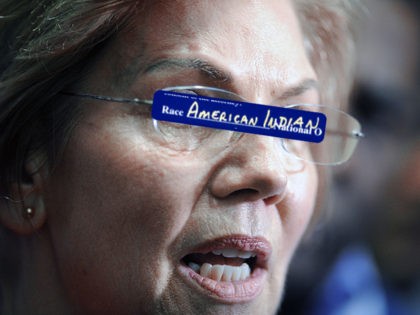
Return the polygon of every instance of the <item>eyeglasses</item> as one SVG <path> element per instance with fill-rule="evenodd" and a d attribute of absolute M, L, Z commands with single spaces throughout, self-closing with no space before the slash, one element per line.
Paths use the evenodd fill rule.
<path fill-rule="evenodd" d="M 322 165 L 338 165 L 348 160 L 354 152 L 359 139 L 364 137 L 360 124 L 355 118 L 344 112 L 333 107 L 322 105 L 304 104 L 286 105 L 285 108 L 290 108 L 321 113 L 327 116 L 327 124 L 323 141 L 318 143 L 279 138 L 279 142 L 284 151 L 298 159 Z M 163 145 L 171 149 L 179 151 L 190 151 L 195 150 L 202 146 L 223 149 L 239 139 L 243 134 L 237 132 L 163 121 L 151 119 L 154 128 L 162 140 Z M 168 87 L 161 90 L 224 99 L 234 101 L 247 102 L 244 98 L 232 92 L 218 88 L 198 86 L 182 86 Z M 62 94 L 110 102 L 125 103 L 136 105 L 149 106 L 153 105 L 152 96 L 148 99 L 130 98 L 122 98 L 80 93 L 66 92 Z"/>

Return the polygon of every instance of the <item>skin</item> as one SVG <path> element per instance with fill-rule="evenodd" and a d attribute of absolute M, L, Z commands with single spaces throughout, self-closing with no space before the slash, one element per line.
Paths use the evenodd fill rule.
<path fill-rule="evenodd" d="M 279 142 L 270 137 L 247 135 L 219 152 L 205 147 L 192 151 L 179 152 L 163 147 L 153 129 L 144 124 L 145 118 L 129 105 L 87 100 L 81 100 L 84 113 L 69 142 L 62 159 L 49 176 L 42 176 L 38 190 L 47 218 L 37 237 L 28 241 L 29 254 L 35 262 L 25 267 L 28 274 L 35 272 L 40 277 L 27 284 L 22 297 L 38 292 L 37 300 L 51 299 L 50 303 L 32 303 L 31 307 L 47 314 L 52 309 L 70 309 L 79 314 L 274 314 L 279 304 L 289 261 L 313 213 L 317 190 L 318 176 L 315 166 L 302 162 L 298 171 L 288 172 Z M 249 101 L 268 104 L 317 103 L 318 94 L 315 88 L 292 89 L 305 80 L 317 78 L 305 54 L 297 20 L 290 1 L 276 1 L 258 2 L 220 1 L 180 1 L 151 5 L 137 15 L 128 28 L 122 30 L 97 61 L 87 78 L 79 87 L 80 91 L 117 96 L 148 96 L 151 91 L 166 86 L 196 84 L 222 87 L 241 95 Z M 251 300 L 241 303 L 227 302 L 208 295 L 187 281 L 179 272 L 180 259 L 198 245 L 217 238 L 236 235 L 265 238 L 272 248 L 261 292 Z M 159 67 L 160 61 L 167 60 L 202 59 L 225 74 L 226 78 L 216 77 L 202 70 L 170 64 Z M 35 286 L 36 281 L 43 284 L 42 291 Z"/>

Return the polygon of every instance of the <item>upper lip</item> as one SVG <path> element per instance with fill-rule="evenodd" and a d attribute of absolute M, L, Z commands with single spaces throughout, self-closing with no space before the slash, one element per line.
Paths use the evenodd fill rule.
<path fill-rule="evenodd" d="M 229 249 L 236 249 L 245 252 L 252 252 L 256 254 L 256 266 L 262 268 L 267 269 L 267 263 L 271 255 L 272 251 L 272 247 L 269 241 L 262 237 L 257 237 L 245 235 L 230 235 L 217 238 L 201 243 L 185 252 L 181 259 L 187 255 L 195 253 L 202 254 L 209 253 L 216 250 Z"/>

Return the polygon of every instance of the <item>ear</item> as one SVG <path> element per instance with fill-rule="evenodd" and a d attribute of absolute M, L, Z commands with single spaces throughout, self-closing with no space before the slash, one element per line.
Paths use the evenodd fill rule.
<path fill-rule="evenodd" d="M 27 180 L 18 184 L 17 183 L 11 184 L 9 196 L 0 203 L 0 223 L 17 234 L 27 235 L 33 233 L 42 228 L 46 221 L 46 215 L 43 192 L 43 186 L 44 178 L 43 173 L 44 166 L 39 168 L 35 162 L 28 162 L 25 166 L 26 171 L 29 175 Z"/>

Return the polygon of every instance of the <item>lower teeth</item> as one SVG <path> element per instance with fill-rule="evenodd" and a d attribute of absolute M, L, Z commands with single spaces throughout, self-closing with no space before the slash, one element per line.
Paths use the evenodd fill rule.
<path fill-rule="evenodd" d="M 207 263 L 202 264 L 201 267 L 195 263 L 191 262 L 187 265 L 202 276 L 212 279 L 216 281 L 225 281 L 227 282 L 245 280 L 250 276 L 251 272 L 249 265 L 247 263 L 243 263 L 241 266 L 219 265 L 214 265 Z"/>

